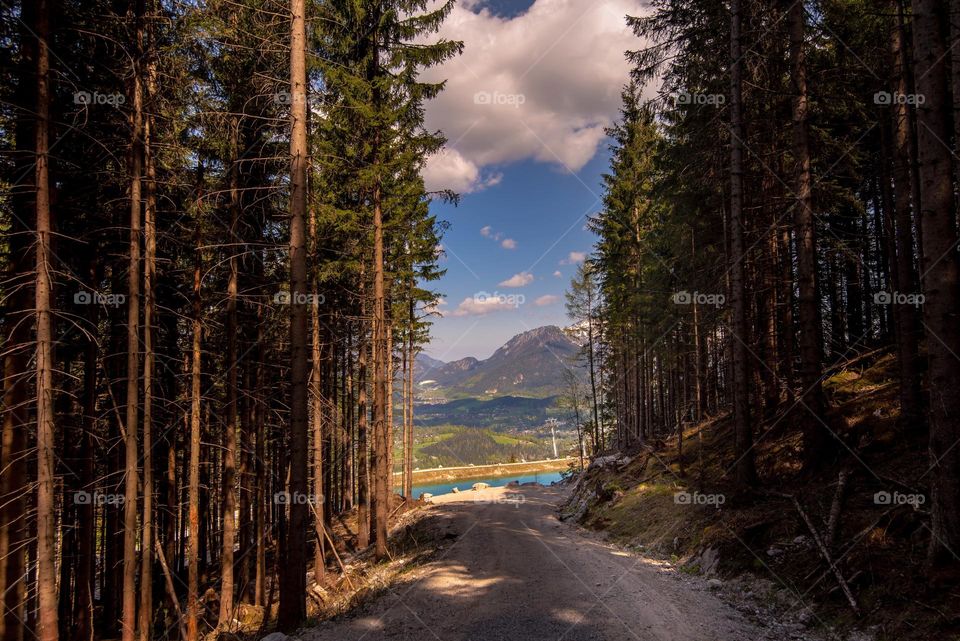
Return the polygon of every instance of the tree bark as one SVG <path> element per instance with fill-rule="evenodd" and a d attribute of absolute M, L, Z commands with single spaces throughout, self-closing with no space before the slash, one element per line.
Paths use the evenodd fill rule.
<path fill-rule="evenodd" d="M 742 102 L 741 0 L 732 0 L 730 45 L 731 53 L 731 97 L 730 106 L 731 128 L 731 177 L 730 244 L 731 258 L 730 281 L 733 324 L 732 332 L 733 374 L 734 397 L 733 402 L 735 431 L 736 475 L 738 483 L 744 486 L 753 486 L 757 480 L 754 460 L 752 427 L 750 413 L 750 379 L 747 346 L 749 341 L 745 281 L 745 253 L 743 211 L 743 137 Z"/>
<path fill-rule="evenodd" d="M 915 294 L 918 289 L 917 274 L 914 259 L 914 231 L 913 211 L 920 203 L 912 203 L 913 185 L 910 159 L 913 133 L 910 121 L 910 106 L 898 100 L 892 110 L 894 141 L 893 168 L 895 213 L 891 217 L 895 225 L 893 229 L 894 235 L 889 241 L 895 248 L 895 263 L 891 264 L 896 277 L 896 286 L 901 294 Z M 918 343 L 920 330 L 917 310 L 913 306 L 895 305 L 893 311 L 898 330 L 897 339 L 900 386 L 901 426 L 918 425 L 921 415 L 921 380 Z M 908 76 L 910 63 L 905 41 L 903 9 L 900 0 L 895 0 L 893 8 L 898 15 L 892 32 L 891 49 L 894 65 L 894 92 L 905 96 L 911 91 Z"/>
<path fill-rule="evenodd" d="M 793 86 L 792 116 L 793 120 L 796 193 L 794 220 L 798 236 L 796 242 L 799 322 L 799 341 L 801 397 L 799 401 L 816 418 L 803 420 L 804 445 L 804 467 L 810 469 L 823 462 L 829 434 L 825 428 L 825 406 L 821 384 L 821 372 L 823 357 L 822 327 L 817 284 L 816 223 L 812 205 L 811 163 L 808 139 L 808 106 L 804 39 L 805 21 L 803 3 L 792 3 L 788 11 L 788 22 L 790 34 L 791 79 Z"/>
<path fill-rule="evenodd" d="M 236 478 L 238 411 L 238 362 L 237 355 L 238 309 L 238 266 L 237 249 L 231 249 L 227 287 L 226 323 L 227 343 L 226 367 L 227 373 L 226 422 L 224 428 L 223 449 L 222 494 L 223 503 L 222 514 L 222 548 L 220 562 L 221 581 L 220 608 L 217 627 L 224 630 L 232 624 L 234 606 L 234 550 L 236 539 Z M 239 118 L 234 118 L 231 123 L 231 154 L 232 162 L 229 172 L 230 188 L 230 226 L 228 236 L 231 247 L 239 241 L 240 195 L 239 172 Z"/>
<path fill-rule="evenodd" d="M 282 567 L 278 627 L 285 632 L 294 631 L 306 618 L 306 535 L 308 506 L 304 501 L 307 495 L 308 422 L 308 310 L 305 303 L 308 297 L 306 216 L 307 212 L 307 173 L 308 155 L 306 121 L 307 108 L 305 0 L 291 0 L 290 107 L 291 112 L 290 223 L 290 292 L 291 322 L 290 337 L 291 383 L 290 469 L 289 492 L 291 496 L 284 563 Z"/>
<path fill-rule="evenodd" d="M 201 378 L 202 336 L 201 315 L 202 311 L 201 290 L 202 268 L 200 194 L 202 187 L 203 168 L 201 164 L 198 168 L 196 217 L 192 306 L 191 393 L 189 464 L 188 469 L 188 544 L 186 552 L 188 568 L 187 617 L 187 641 L 197 641 L 199 637 L 198 619 L 199 597 L 199 553 L 200 525 L 199 521 L 201 430 Z"/>
<path fill-rule="evenodd" d="M 36 272 L 35 303 L 37 348 L 36 354 L 37 495 L 36 506 L 37 540 L 36 546 L 37 616 L 36 636 L 39 641 L 58 641 L 58 626 L 56 562 L 55 449 L 54 397 L 54 336 L 52 303 L 53 273 L 51 246 L 53 230 L 50 202 L 49 155 L 50 101 L 49 68 L 50 8 L 47 0 L 36 0 L 36 20 L 33 30 L 38 41 L 36 76 L 37 90 L 37 118 L 35 144 L 36 228 Z"/>
<path fill-rule="evenodd" d="M 139 640 L 150 641 L 153 617 L 152 574 L 154 531 L 153 497 L 154 490 L 153 469 L 153 386 L 155 359 L 153 330 L 155 309 L 156 229 L 156 170 L 152 144 L 152 118 L 148 116 L 144 122 L 145 206 L 144 211 L 144 323 L 143 330 L 144 352 L 143 381 L 143 512 L 142 523 Z M 155 95 L 155 67 L 151 64 L 148 71 L 148 99 Z"/>
<path fill-rule="evenodd" d="M 960 296 L 958 288 L 957 236 L 952 179 L 951 152 L 946 145 L 950 138 L 950 109 L 947 76 L 947 49 L 944 31 L 948 20 L 945 3 L 937 0 L 913 0 L 914 71 L 918 94 L 924 96 L 923 104 L 918 107 L 919 172 L 921 187 L 920 215 L 922 227 L 924 303 L 923 314 L 929 360 L 928 373 L 931 475 L 931 496 L 930 509 L 932 520 L 929 560 L 932 565 L 954 553 L 960 546 L 960 448 L 954 447 L 960 438 L 960 397 L 955 388 L 960 376 L 960 363 L 954 355 L 960 351 Z"/>

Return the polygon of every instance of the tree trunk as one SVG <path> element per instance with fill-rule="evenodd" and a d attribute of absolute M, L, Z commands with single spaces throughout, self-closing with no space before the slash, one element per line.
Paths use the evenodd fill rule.
<path fill-rule="evenodd" d="M 824 425 L 825 406 L 820 379 L 823 356 L 822 328 L 817 285 L 816 226 L 812 203 L 811 165 L 808 138 L 808 108 L 804 36 L 805 28 L 804 7 L 802 3 L 793 3 L 788 10 L 790 37 L 791 78 L 793 85 L 793 103 L 792 110 L 794 137 L 794 154 L 796 165 L 796 198 L 794 219 L 797 232 L 797 277 L 799 296 L 800 376 L 801 396 L 799 401 L 814 417 L 804 417 L 804 466 L 809 469 L 821 463 L 829 434 Z"/>
<path fill-rule="evenodd" d="M 368 345 L 362 325 L 357 343 L 358 358 L 357 427 L 357 490 L 358 548 L 363 549 L 369 545 L 370 533 L 370 501 L 368 459 L 369 447 L 368 440 L 367 377 Z M 359 296 L 362 318 L 366 313 L 365 287 L 364 282 L 365 277 L 364 271 L 361 267 L 360 274 Z"/>
<path fill-rule="evenodd" d="M 192 304 L 191 398 L 189 463 L 188 470 L 188 545 L 186 553 L 188 568 L 187 615 L 187 641 L 198 641 L 199 637 L 198 619 L 199 597 L 199 553 L 200 525 L 199 521 L 201 430 L 201 346 L 202 336 L 201 315 L 202 311 L 201 290 L 202 269 L 200 193 L 202 186 L 203 166 L 198 166 L 197 197 Z"/>
<path fill-rule="evenodd" d="M 892 111 L 894 139 L 893 170 L 895 215 L 889 216 L 895 224 L 894 235 L 888 242 L 896 248 L 896 261 L 890 265 L 896 275 L 896 286 L 901 294 L 915 294 L 918 290 L 917 274 L 914 259 L 914 225 L 912 213 L 919 203 L 911 203 L 913 193 L 910 155 L 913 133 L 910 122 L 910 106 L 898 100 Z M 900 385 L 901 424 L 905 427 L 918 425 L 921 414 L 921 377 L 919 359 L 919 320 L 916 308 L 906 305 L 895 305 L 893 311 L 898 330 L 897 338 Z M 893 4 L 898 17 L 892 33 L 891 49 L 894 61 L 895 92 L 903 96 L 911 92 L 908 77 L 910 61 L 907 56 L 901 1 L 896 0 Z"/>
<path fill-rule="evenodd" d="M 303 501 L 307 496 L 308 420 L 308 310 L 306 305 L 309 289 L 307 274 L 307 170 L 308 156 L 306 118 L 307 113 L 305 0 L 291 0 L 290 107 L 291 112 L 290 223 L 290 298 L 291 318 L 290 341 L 291 376 L 290 442 L 289 519 L 281 577 L 278 627 L 285 632 L 294 631 L 306 618 L 306 534 L 308 505 Z"/>
<path fill-rule="evenodd" d="M 321 501 L 324 496 L 323 474 L 324 472 L 323 457 L 324 420 L 322 367 L 324 354 L 328 351 L 321 344 L 321 338 L 318 279 L 315 269 L 312 274 L 313 292 L 314 296 L 311 303 L 312 357 L 310 401 L 313 432 L 313 491 L 312 504 L 316 507 L 313 511 L 318 524 L 314 531 L 325 532 L 323 517 L 324 511 Z M 315 535 L 314 550 L 314 581 L 319 584 L 325 574 L 325 542 L 321 533 Z M 317 227 L 316 216 L 311 212 L 309 226 L 311 242 L 315 256 L 318 250 Z"/>
<path fill-rule="evenodd" d="M 960 547 L 960 448 L 954 447 L 960 438 L 960 397 L 955 388 L 960 376 L 960 363 L 954 355 L 960 351 L 960 295 L 958 291 L 957 235 L 952 182 L 951 151 L 944 145 L 950 138 L 950 111 L 946 64 L 947 50 L 943 31 L 948 19 L 945 3 L 934 0 L 913 0 L 914 68 L 918 93 L 926 98 L 918 108 L 918 137 L 924 284 L 925 300 L 923 314 L 929 360 L 928 374 L 931 475 L 931 505 L 932 524 L 929 558 L 932 565 Z"/>
<path fill-rule="evenodd" d="M 231 248 L 227 286 L 226 324 L 227 342 L 226 366 L 227 373 L 226 423 L 224 427 L 223 446 L 222 496 L 223 539 L 220 563 L 221 578 L 220 607 L 217 628 L 228 629 L 233 618 L 234 602 L 234 549 L 236 538 L 236 478 L 238 411 L 238 362 L 237 355 L 238 309 L 238 264 L 237 249 L 232 248 L 234 244 L 239 242 L 240 195 L 239 172 L 239 135 L 240 123 L 238 117 L 231 121 L 231 156 L 232 162 L 229 172 L 230 188 L 230 226 L 228 236 Z"/>
<path fill-rule="evenodd" d="M 50 37 L 48 0 L 36 0 L 36 21 L 33 29 L 38 41 L 36 76 L 37 88 L 37 119 L 35 145 L 36 225 L 36 276 L 35 299 L 37 344 L 36 355 L 37 494 L 36 511 L 37 534 L 36 553 L 37 606 L 38 610 L 36 634 L 38 641 L 58 641 L 58 625 L 56 564 L 55 445 L 53 360 L 54 336 L 52 303 L 53 271 L 51 247 L 53 230 L 50 204 L 49 153 L 50 99 L 48 42 Z"/>
<path fill-rule="evenodd" d="M 144 276 L 144 316 L 143 339 L 144 343 L 143 400 L 143 514 L 142 522 L 139 641 L 149 641 L 151 637 L 153 613 L 152 578 L 154 526 L 153 501 L 154 486 L 153 473 L 153 384 L 155 360 L 153 330 L 155 307 L 154 291 L 156 260 L 156 170 L 152 144 L 152 118 L 148 116 L 144 123 L 145 205 L 144 233 L 145 237 Z M 151 63 L 148 73 L 148 99 L 155 95 L 155 68 Z"/>
<path fill-rule="evenodd" d="M 734 394 L 733 402 L 735 431 L 736 475 L 738 483 L 744 486 L 754 485 L 757 481 L 754 460 L 749 388 L 750 380 L 747 346 L 749 341 L 744 268 L 745 252 L 743 214 L 743 144 L 742 100 L 741 0 L 732 0 L 731 5 L 731 97 L 730 106 L 731 128 L 731 182 L 730 239 L 731 263 L 730 276 L 732 327 L 733 378 Z"/>

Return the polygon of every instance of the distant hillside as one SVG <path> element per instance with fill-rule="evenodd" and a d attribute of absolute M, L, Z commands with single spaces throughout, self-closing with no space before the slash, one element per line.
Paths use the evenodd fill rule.
<path fill-rule="evenodd" d="M 504 396 L 486 400 L 466 398 L 438 404 L 427 404 L 419 406 L 415 413 L 415 423 L 420 426 L 454 425 L 487 428 L 497 431 L 510 431 L 534 428 L 543 425 L 546 420 L 557 413 L 552 414 L 547 410 L 554 410 L 557 397 L 533 398 Z"/>
<path fill-rule="evenodd" d="M 564 393 L 566 385 L 563 371 L 572 367 L 582 375 L 581 369 L 575 362 L 580 347 L 557 326 L 545 326 L 516 335 L 487 359 L 481 360 L 471 357 L 445 363 L 424 355 L 418 356 L 415 372 L 416 380 L 421 389 L 436 389 L 448 398 L 484 396 L 498 397 L 512 395 L 546 397 Z"/>

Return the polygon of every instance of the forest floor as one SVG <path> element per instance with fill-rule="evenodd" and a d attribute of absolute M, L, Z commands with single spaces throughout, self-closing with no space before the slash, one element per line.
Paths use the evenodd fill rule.
<path fill-rule="evenodd" d="M 775 620 L 797 622 L 833 641 L 960 640 L 960 576 L 955 565 L 930 573 L 924 570 L 929 518 L 925 508 L 929 480 L 925 430 L 912 425 L 898 425 L 896 360 L 881 351 L 836 368 L 824 385 L 830 402 L 829 425 L 844 440 L 835 459 L 825 460 L 822 473 L 800 473 L 801 426 L 812 419 L 805 411 L 770 417 L 756 436 L 760 490 L 739 492 L 733 480 L 733 437 L 730 417 L 719 416 L 684 430 L 681 450 L 677 437 L 629 452 L 612 452 L 596 461 L 578 479 L 562 516 L 601 533 L 607 540 L 669 563 L 685 572 L 708 579 L 720 595 L 745 613 L 777 612 Z M 822 554 L 817 538 L 824 542 L 850 597 Z M 846 482 L 841 485 L 839 471 L 846 473 Z"/>
<path fill-rule="evenodd" d="M 756 641 L 819 638 L 807 635 L 802 625 L 762 626 L 718 598 L 708 580 L 678 571 L 670 565 L 604 542 L 600 536 L 558 519 L 558 506 L 569 497 L 569 487 L 524 486 L 492 488 L 437 497 L 425 515 L 439 531 L 442 542 L 434 559 L 413 569 L 376 599 L 346 615 L 329 620 L 296 635 L 303 641 L 349 641 L 391 639 L 422 639 L 504 641 L 611 641 L 632 639 L 670 641 Z"/>

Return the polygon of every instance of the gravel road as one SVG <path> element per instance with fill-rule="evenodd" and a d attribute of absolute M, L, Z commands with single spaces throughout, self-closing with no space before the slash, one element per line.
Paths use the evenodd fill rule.
<path fill-rule="evenodd" d="M 327 622 L 300 635 L 303 641 L 348 641 L 394 639 L 421 641 L 606 641 L 623 640 L 662 641 L 759 641 L 771 638 L 771 631 L 756 627 L 706 589 L 701 579 L 682 575 L 665 564 L 621 551 L 574 526 L 558 521 L 555 508 L 564 495 L 559 488 L 525 487 L 517 489 L 496 488 L 435 497 L 432 510 L 442 517 L 441 523 L 454 533 L 436 559 L 412 572 L 403 583 L 356 613 Z"/>

